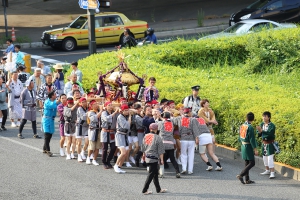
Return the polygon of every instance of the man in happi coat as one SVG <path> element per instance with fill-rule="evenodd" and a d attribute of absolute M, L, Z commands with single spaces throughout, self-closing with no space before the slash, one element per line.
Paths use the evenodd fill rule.
<path fill-rule="evenodd" d="M 23 85 L 21 81 L 19 80 L 18 79 L 18 74 L 15 70 L 13 73 L 12 71 L 12 76 L 8 82 L 7 83 L 8 88 L 9 92 L 8 97 L 8 104 L 11 122 L 11 126 L 14 127 L 20 126 L 20 120 L 22 117 L 22 108 L 20 100 L 20 96 L 23 89 Z M 15 121 L 16 118 L 18 120 L 16 124 Z"/>
<path fill-rule="evenodd" d="M 28 120 L 30 120 L 32 123 L 32 129 L 34 134 L 33 137 L 36 138 L 42 138 L 37 134 L 36 121 L 36 94 L 33 88 L 34 88 L 34 84 L 32 80 L 30 79 L 28 79 L 25 84 L 26 88 L 22 91 L 21 95 L 22 113 L 22 120 L 21 124 L 19 128 L 19 132 L 18 137 L 22 139 L 24 138 L 22 134 L 23 129 Z"/>

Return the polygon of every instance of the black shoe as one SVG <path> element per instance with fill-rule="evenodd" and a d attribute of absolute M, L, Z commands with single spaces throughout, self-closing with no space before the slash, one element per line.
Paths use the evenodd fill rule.
<path fill-rule="evenodd" d="M 23 139 L 25 138 L 21 135 L 23 134 L 18 134 L 18 138 Z"/>
<path fill-rule="evenodd" d="M 238 175 L 236 176 L 238 180 L 239 179 L 242 184 L 246 184 L 245 183 L 242 176 Z"/>
<path fill-rule="evenodd" d="M 36 134 L 35 135 L 34 133 L 33 138 L 39 139 L 43 138 L 42 137 Z"/>
<path fill-rule="evenodd" d="M 1 130 L 6 131 L 7 129 L 3 126 L 2 125 Z"/>

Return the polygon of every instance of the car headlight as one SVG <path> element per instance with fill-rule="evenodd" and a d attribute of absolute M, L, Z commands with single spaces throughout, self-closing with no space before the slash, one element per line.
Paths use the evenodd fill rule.
<path fill-rule="evenodd" d="M 239 18 L 243 20 L 250 18 L 251 14 L 246 14 L 248 15 L 244 15 L 243 17 Z"/>
<path fill-rule="evenodd" d="M 57 38 L 57 36 L 55 35 L 50 35 L 50 39 L 56 40 Z"/>

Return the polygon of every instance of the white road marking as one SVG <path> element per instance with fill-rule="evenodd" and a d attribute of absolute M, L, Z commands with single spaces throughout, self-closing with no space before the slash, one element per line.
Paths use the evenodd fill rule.
<path fill-rule="evenodd" d="M 28 148 L 35 150 L 39 152 L 44 152 L 42 150 L 33 146 L 29 145 L 26 144 L 12 139 L 5 137 L 4 137 L 0 135 L 0 138 L 14 143 Z"/>
<path fill-rule="evenodd" d="M 69 65 L 70 63 L 59 61 L 54 59 L 46 58 L 42 56 L 36 55 L 31 55 L 31 58 L 36 60 L 40 60 L 51 64 L 56 64 Z M 23 52 L 25 55 L 29 53 Z M 3 51 L 5 51 L 5 49 L 0 50 Z M 35 66 L 32 66 L 32 68 L 35 68 Z"/>

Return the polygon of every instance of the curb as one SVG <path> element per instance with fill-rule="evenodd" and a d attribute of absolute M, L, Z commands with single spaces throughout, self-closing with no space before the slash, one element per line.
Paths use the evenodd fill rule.
<path fill-rule="evenodd" d="M 295 179 L 293 180 L 300 181 L 300 169 L 292 167 L 288 165 L 283 164 L 278 162 L 274 162 L 274 165 L 275 171 L 285 177 Z M 241 157 L 241 152 L 237 149 L 228 147 L 224 145 L 216 144 L 215 152 L 216 154 L 230 159 L 237 160 L 242 162 L 243 160 Z M 255 157 L 255 167 L 257 167 L 263 170 L 265 169 L 265 168 L 262 157 L 256 156 Z"/>
<path fill-rule="evenodd" d="M 172 36 L 176 36 L 180 35 L 185 36 L 183 35 L 193 34 L 206 33 L 211 32 L 222 31 L 228 27 L 228 25 L 220 25 L 216 26 L 211 26 L 195 28 L 191 29 L 177 30 L 168 31 L 156 32 L 156 36 L 161 37 Z M 41 42 L 34 42 L 30 43 L 19 43 L 19 45 L 23 48 L 33 48 L 42 47 L 46 47 L 49 45 L 45 45 Z M 2 48 L 5 48 L 6 44 L 1 44 Z"/>

